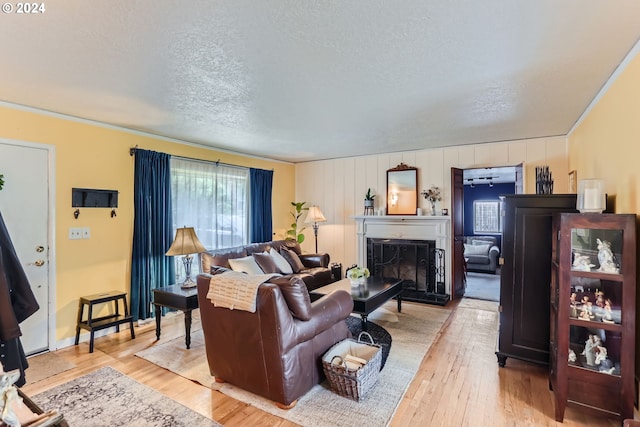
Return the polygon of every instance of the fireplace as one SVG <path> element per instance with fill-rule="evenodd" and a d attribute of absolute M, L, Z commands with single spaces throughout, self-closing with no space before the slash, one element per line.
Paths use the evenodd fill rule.
<path fill-rule="evenodd" d="M 445 304 L 451 297 L 451 218 L 447 216 L 362 215 L 354 217 L 356 229 L 357 257 L 358 265 L 367 266 L 373 274 L 381 269 L 383 274 L 396 275 L 404 280 L 403 299 L 430 303 Z M 397 256 L 406 255 L 413 251 L 417 257 L 412 261 L 402 260 L 397 262 L 392 255 L 396 248 L 400 252 Z M 383 246 L 374 249 L 382 253 L 379 261 L 369 260 L 369 249 L 371 245 Z M 384 246 L 392 241 L 398 244 L 398 248 Z M 396 268 L 396 270 L 385 270 L 389 268 Z"/>
<path fill-rule="evenodd" d="M 403 291 L 403 299 L 411 301 L 441 304 L 445 304 L 450 297 L 445 293 L 444 270 L 444 250 L 436 248 L 436 240 L 393 239 L 377 238 L 367 238 L 367 266 L 373 276 L 390 277 L 402 279 Z"/>

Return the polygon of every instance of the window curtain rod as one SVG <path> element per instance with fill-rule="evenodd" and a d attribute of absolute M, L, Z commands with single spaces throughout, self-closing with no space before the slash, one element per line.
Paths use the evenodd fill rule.
<path fill-rule="evenodd" d="M 246 170 L 251 168 L 248 167 L 231 164 L 220 162 L 220 160 L 214 161 L 200 159 L 182 156 L 172 156 L 173 157 L 185 160 L 196 161 L 204 163 L 215 163 L 216 166 L 223 166 L 241 169 Z M 129 152 L 130 156 L 134 156 L 138 147 L 137 146 L 133 147 L 130 147 Z"/>

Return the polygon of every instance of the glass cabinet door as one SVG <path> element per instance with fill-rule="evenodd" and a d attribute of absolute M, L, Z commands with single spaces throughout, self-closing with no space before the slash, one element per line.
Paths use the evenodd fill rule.
<path fill-rule="evenodd" d="M 569 314 L 570 320 L 568 365 L 591 370 L 610 375 L 620 375 L 621 346 L 622 336 L 620 328 L 622 321 L 621 310 L 623 298 L 622 275 L 623 230 L 579 228 L 571 228 L 571 281 L 569 303 Z"/>

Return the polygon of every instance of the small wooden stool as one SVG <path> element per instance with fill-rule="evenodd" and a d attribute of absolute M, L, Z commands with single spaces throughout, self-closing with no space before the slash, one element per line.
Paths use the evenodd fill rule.
<path fill-rule="evenodd" d="M 131 338 L 135 339 L 133 322 L 133 318 L 129 313 L 126 298 L 126 292 L 111 291 L 108 292 L 81 297 L 79 301 L 75 341 L 75 345 L 79 344 L 80 329 L 84 329 L 90 331 L 90 354 L 94 349 L 94 332 L 98 330 L 105 329 L 114 326 L 119 333 L 119 325 L 123 323 L 129 323 L 130 327 Z M 93 306 L 108 302 L 114 302 L 115 312 L 116 313 L 93 319 Z M 84 306 L 88 306 L 88 316 L 86 320 L 83 320 Z M 124 307 L 124 314 L 120 314 L 119 305 L 120 299 Z"/>

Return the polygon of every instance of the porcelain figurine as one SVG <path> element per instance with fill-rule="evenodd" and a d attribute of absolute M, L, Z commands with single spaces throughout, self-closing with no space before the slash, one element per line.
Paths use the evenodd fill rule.
<path fill-rule="evenodd" d="M 616 274 L 619 273 L 619 269 L 614 261 L 613 254 L 611 250 L 611 245 L 609 241 L 597 239 L 598 259 L 600 266 L 597 271 L 607 273 L 612 273 Z"/>
<path fill-rule="evenodd" d="M 576 298 L 577 296 L 575 292 L 572 292 L 570 298 L 570 317 L 577 318 L 578 316 L 578 310 Z"/>
<path fill-rule="evenodd" d="M 604 312 L 603 316 L 602 321 L 606 323 L 614 323 L 614 321 L 612 315 L 612 308 L 611 306 L 612 304 L 610 299 L 606 299 L 603 311 Z"/>
<path fill-rule="evenodd" d="M 591 271 L 591 268 L 596 266 L 590 262 L 590 258 L 586 255 L 582 255 L 576 252 L 574 255 L 574 260 L 572 266 L 572 270 L 583 271 Z"/>
<path fill-rule="evenodd" d="M 585 320 L 591 320 L 595 317 L 593 314 L 592 304 L 587 296 L 583 296 L 580 315 L 579 316 L 580 319 Z"/>
<path fill-rule="evenodd" d="M 595 350 L 596 352 L 595 364 L 599 366 L 598 370 L 611 375 L 615 370 L 613 363 L 608 357 L 607 353 L 608 353 L 606 348 L 601 346 L 597 346 Z"/>
<path fill-rule="evenodd" d="M 595 350 L 600 340 L 598 336 L 590 334 L 588 338 L 585 342 L 585 348 L 581 354 L 585 356 L 586 360 L 586 364 L 590 366 L 595 366 L 596 352 Z"/>

